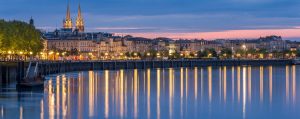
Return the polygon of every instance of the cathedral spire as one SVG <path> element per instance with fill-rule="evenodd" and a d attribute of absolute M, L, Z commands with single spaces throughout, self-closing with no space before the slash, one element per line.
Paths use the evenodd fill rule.
<path fill-rule="evenodd" d="M 83 17 L 82 17 L 80 4 L 79 3 L 78 10 L 78 15 L 76 21 L 76 29 L 80 32 L 84 32 L 84 24 Z"/>
<path fill-rule="evenodd" d="M 63 27 L 66 29 L 72 29 L 72 21 L 70 11 L 70 6 L 68 1 L 67 11 L 66 16 L 66 20 L 65 18 Z"/>
<path fill-rule="evenodd" d="M 71 17 L 70 12 L 70 6 L 68 2 L 66 17 L 66 20 L 70 20 L 71 19 L 70 15 Z"/>

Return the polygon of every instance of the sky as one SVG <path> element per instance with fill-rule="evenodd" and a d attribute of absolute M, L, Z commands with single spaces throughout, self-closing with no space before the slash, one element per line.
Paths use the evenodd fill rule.
<path fill-rule="evenodd" d="M 157 37 L 184 38 L 192 39 L 196 38 L 213 39 L 223 38 L 227 39 L 244 38 L 256 38 L 268 35 L 280 35 L 287 39 L 295 40 L 300 39 L 300 0 L 69 0 L 73 22 L 76 20 L 78 4 L 81 4 L 86 30 L 87 31 L 111 32 L 121 35 L 129 35 L 153 38 Z M 62 27 L 62 22 L 65 16 L 68 0 L 0 0 L 0 19 L 11 20 L 15 19 L 19 20 L 28 21 L 31 16 L 34 18 L 36 27 L 49 31 Z"/>

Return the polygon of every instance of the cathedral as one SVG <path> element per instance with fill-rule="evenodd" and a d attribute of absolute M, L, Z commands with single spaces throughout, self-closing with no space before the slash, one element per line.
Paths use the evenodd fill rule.
<path fill-rule="evenodd" d="M 81 8 L 79 3 L 78 9 L 78 13 L 77 18 L 75 24 L 75 30 L 79 32 L 84 32 L 84 22 L 81 12 Z M 69 30 L 73 30 L 73 23 L 71 17 L 70 9 L 70 5 L 68 3 L 66 17 L 63 21 L 63 28 Z"/>

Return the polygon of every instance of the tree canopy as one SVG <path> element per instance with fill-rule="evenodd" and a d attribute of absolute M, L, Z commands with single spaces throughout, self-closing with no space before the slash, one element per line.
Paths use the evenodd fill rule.
<path fill-rule="evenodd" d="M 40 36 L 41 34 L 37 29 L 36 31 L 35 27 L 27 23 L 19 21 L 10 21 L 0 20 L 0 50 L 5 51 L 14 51 L 31 52 L 35 53 L 40 52 L 43 48 L 43 43 Z"/>

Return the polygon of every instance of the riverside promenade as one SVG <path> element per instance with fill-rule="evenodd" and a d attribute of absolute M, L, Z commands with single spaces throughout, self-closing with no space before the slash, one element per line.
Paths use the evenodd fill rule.
<path fill-rule="evenodd" d="M 167 68 L 190 67 L 195 67 L 218 66 L 236 66 L 249 65 L 253 66 L 270 65 L 289 65 L 298 64 L 297 60 L 288 60 L 290 59 L 282 60 L 275 60 L 270 60 L 132 60 L 110 61 L 34 61 L 32 62 L 37 63 L 36 68 L 37 66 L 37 73 L 43 75 L 48 75 L 53 74 L 70 72 L 77 71 L 100 70 L 108 70 L 129 69 L 137 69 L 160 68 Z M 0 83 L 3 84 L 13 82 L 19 82 L 25 77 L 27 68 L 28 68 L 30 62 L 18 61 L 16 62 L 0 62 Z"/>

